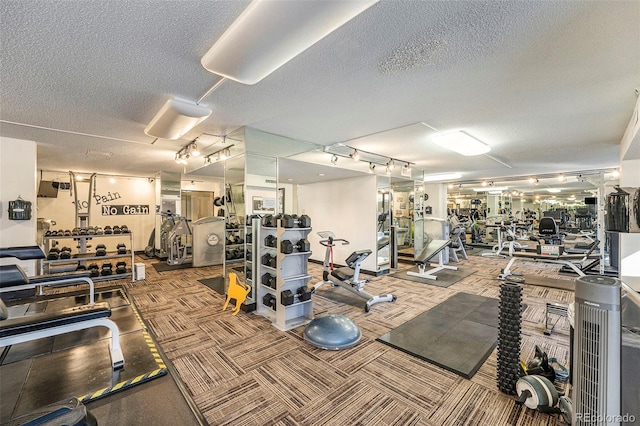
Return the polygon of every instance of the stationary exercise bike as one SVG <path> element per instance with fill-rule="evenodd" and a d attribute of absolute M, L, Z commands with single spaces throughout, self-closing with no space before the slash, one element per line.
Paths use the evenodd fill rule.
<path fill-rule="evenodd" d="M 359 278 L 361 262 L 373 252 L 367 249 L 355 251 L 344 261 L 348 266 L 333 269 L 333 248 L 336 242 L 340 242 L 344 245 L 348 245 L 349 241 L 342 239 L 337 239 L 333 233 L 329 231 L 317 232 L 321 239 L 320 244 L 326 247 L 326 252 L 324 261 L 323 280 L 313 286 L 313 292 L 322 285 L 327 283 L 333 286 L 340 286 L 360 297 L 366 299 L 365 312 L 369 312 L 372 305 L 381 302 L 394 302 L 397 298 L 395 295 L 389 294 L 374 296 L 364 291 L 364 286 L 369 280 Z"/>

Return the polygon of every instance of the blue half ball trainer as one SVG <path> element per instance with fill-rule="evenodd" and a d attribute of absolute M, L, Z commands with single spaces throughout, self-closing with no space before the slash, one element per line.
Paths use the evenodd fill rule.
<path fill-rule="evenodd" d="M 358 326 L 349 318 L 340 314 L 329 314 L 313 319 L 305 328 L 304 333 L 304 340 L 315 347 L 328 350 L 339 350 L 351 348 L 355 346 L 360 342 L 362 335 Z"/>

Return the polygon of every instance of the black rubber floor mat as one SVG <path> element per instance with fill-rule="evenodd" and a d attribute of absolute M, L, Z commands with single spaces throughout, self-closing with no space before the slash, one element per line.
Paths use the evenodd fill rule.
<path fill-rule="evenodd" d="M 496 346 L 497 342 L 498 299 L 464 293 L 458 293 L 440 304 L 378 338 L 377 340 L 411 355 L 432 363 L 469 379 L 474 375 Z"/>

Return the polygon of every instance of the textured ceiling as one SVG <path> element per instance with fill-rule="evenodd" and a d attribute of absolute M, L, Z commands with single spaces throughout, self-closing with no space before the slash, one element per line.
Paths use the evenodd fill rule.
<path fill-rule="evenodd" d="M 640 1 L 578 2 L 554 1 L 381 1 L 256 84 L 248 87 L 228 80 L 201 102 L 215 111 L 212 116 L 178 141 L 156 140 L 143 134 L 145 126 L 171 95 L 196 101 L 220 79 L 200 66 L 201 57 L 250 2 L 246 1 L 6 1 L 0 2 L 0 135 L 38 141 L 38 166 L 44 169 L 90 171 L 110 174 L 149 175 L 158 171 L 179 172 L 184 169 L 173 161 L 175 152 L 202 133 L 225 135 L 242 125 L 317 145 L 346 144 L 412 162 L 427 173 L 460 172 L 465 180 L 615 167 L 618 163 L 620 142 L 636 101 L 635 88 L 640 86 Z M 463 129 L 491 146 L 490 156 L 466 157 L 441 149 L 428 141 L 433 129 Z M 112 152 L 110 159 L 86 151 Z M 292 167 L 303 175 L 310 169 Z"/>

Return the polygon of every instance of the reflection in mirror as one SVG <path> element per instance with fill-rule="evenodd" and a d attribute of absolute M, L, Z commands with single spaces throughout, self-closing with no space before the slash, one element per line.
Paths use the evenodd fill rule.
<path fill-rule="evenodd" d="M 259 218 L 267 214 L 275 214 L 277 206 L 276 198 L 277 194 L 276 184 L 277 168 L 277 162 L 275 157 L 247 152 L 246 157 L 245 192 L 244 197 L 245 213 L 251 220 L 245 220 L 245 247 L 246 259 L 244 271 L 246 279 L 245 281 L 251 288 L 245 303 L 248 306 L 256 304 L 256 298 L 259 294 L 257 288 L 260 278 L 257 273 L 258 269 L 257 263 L 260 258 L 259 252 L 260 242 L 256 240 L 259 233 L 260 222 Z"/>
<path fill-rule="evenodd" d="M 391 177 L 391 184 L 392 201 L 391 212 L 392 223 L 396 230 L 396 234 L 397 254 L 400 260 L 404 258 L 413 260 L 414 256 L 414 223 L 413 219 L 414 209 L 414 181 L 397 177 Z"/>
<path fill-rule="evenodd" d="M 391 196 L 390 177 L 381 175 L 377 177 L 377 230 L 377 268 L 376 272 L 388 271 L 390 268 L 391 249 L 390 238 L 391 212 Z"/>

